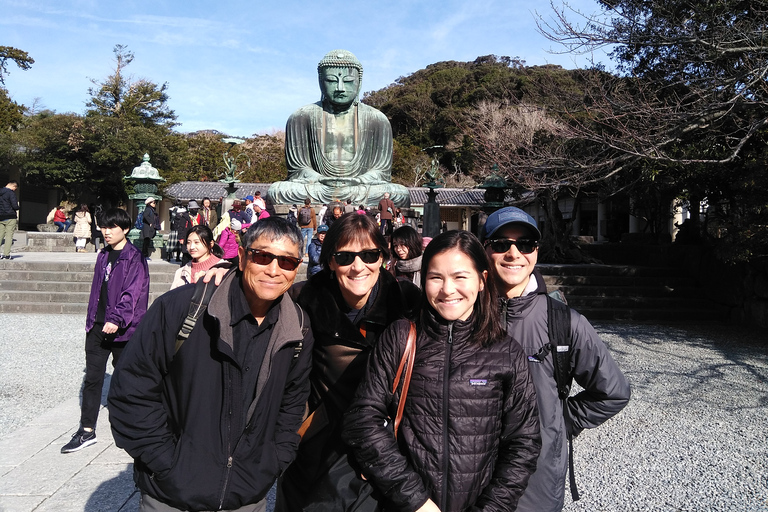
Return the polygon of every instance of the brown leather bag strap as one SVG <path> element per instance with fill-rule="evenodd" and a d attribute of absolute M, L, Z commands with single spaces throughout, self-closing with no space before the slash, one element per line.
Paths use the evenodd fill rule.
<path fill-rule="evenodd" d="M 393 384 L 393 395 L 396 391 L 399 383 L 404 369 L 405 369 L 405 377 L 403 382 L 396 415 L 394 422 L 394 430 L 395 438 L 397 438 L 398 429 L 401 422 L 404 410 L 406 398 L 413 369 L 415 361 L 416 337 L 416 328 L 414 323 L 410 321 L 410 327 L 405 349 L 398 368 Z"/>

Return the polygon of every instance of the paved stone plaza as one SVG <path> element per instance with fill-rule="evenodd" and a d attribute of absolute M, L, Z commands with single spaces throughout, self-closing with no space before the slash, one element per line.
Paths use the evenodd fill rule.
<path fill-rule="evenodd" d="M 601 428 L 583 433 L 575 444 L 577 479 L 583 500 L 565 507 L 568 512 L 621 511 L 768 511 L 768 443 L 766 439 L 768 411 L 768 335 L 764 332 L 746 331 L 718 325 L 660 327 L 649 325 L 599 324 L 598 329 L 633 385 L 633 399 L 623 412 Z M 131 476 L 131 460 L 112 443 L 105 408 L 100 416 L 97 445 L 66 456 L 58 452 L 76 429 L 79 416 L 78 395 L 84 368 L 84 318 L 79 315 L 43 315 L 0 314 L 0 349 L 0 509 L 4 512 L 52 511 L 107 511 L 136 510 L 138 499 Z"/>

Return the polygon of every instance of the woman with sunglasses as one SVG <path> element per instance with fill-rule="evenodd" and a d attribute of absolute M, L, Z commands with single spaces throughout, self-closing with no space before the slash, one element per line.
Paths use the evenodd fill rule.
<path fill-rule="evenodd" d="M 541 444 L 536 396 L 524 353 L 518 343 L 505 334 L 499 322 L 498 302 L 493 283 L 489 278 L 490 264 L 480 241 L 468 231 L 449 231 L 434 238 L 424 252 L 421 279 L 423 294 L 421 314 L 417 327 L 415 361 L 402 419 L 396 439 L 387 423 L 394 417 L 400 398 L 392 389 L 410 329 L 410 322 L 398 321 L 385 331 L 373 352 L 363 380 L 345 419 L 343 438 L 351 447 L 364 476 L 385 496 L 385 510 L 414 510 L 420 512 L 513 511 L 535 468 Z"/>
<path fill-rule="evenodd" d="M 359 477 L 359 471 L 348 455 L 348 449 L 341 440 L 341 429 L 343 416 L 362 377 L 369 356 L 382 332 L 396 320 L 413 315 L 421 293 L 412 283 L 397 280 L 382 268 L 382 264 L 389 256 L 386 242 L 375 222 L 369 216 L 349 213 L 336 220 L 328 231 L 322 246 L 320 259 L 323 269 L 305 282 L 295 284 L 290 293 L 310 316 L 315 341 L 308 412 L 309 416 L 302 428 L 302 440 L 295 460 L 279 480 L 276 512 L 293 512 L 305 510 L 354 511 L 375 510 L 376 504 L 371 485 Z"/>

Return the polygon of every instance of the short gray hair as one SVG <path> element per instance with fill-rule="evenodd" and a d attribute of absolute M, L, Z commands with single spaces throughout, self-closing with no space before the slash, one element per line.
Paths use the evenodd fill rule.
<path fill-rule="evenodd" d="M 279 217 L 272 216 L 267 218 L 259 220 L 250 227 L 242 237 L 241 243 L 244 248 L 250 247 L 253 242 L 262 237 L 266 237 L 269 241 L 275 241 L 286 238 L 293 243 L 299 248 L 299 253 L 301 253 L 302 239 L 301 232 L 298 227 Z"/>

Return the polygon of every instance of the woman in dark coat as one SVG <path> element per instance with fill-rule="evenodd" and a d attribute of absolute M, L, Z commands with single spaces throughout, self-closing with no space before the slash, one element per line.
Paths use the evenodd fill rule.
<path fill-rule="evenodd" d="M 148 259 L 152 245 L 152 241 L 159 227 L 159 220 L 156 211 L 156 200 L 150 197 L 145 200 L 146 206 L 142 216 L 143 226 L 142 224 L 141 235 L 143 239 L 142 250 L 142 256 Z"/>
<path fill-rule="evenodd" d="M 314 335 L 313 368 L 310 378 L 311 390 L 308 406 L 309 418 L 302 427 L 303 435 L 296 459 L 279 480 L 276 512 L 316 511 L 373 511 L 377 505 L 371 485 L 359 477 L 359 470 L 348 455 L 348 449 L 341 439 L 342 418 L 365 371 L 367 359 L 385 328 L 398 319 L 413 316 L 420 299 L 420 291 L 411 283 L 398 281 L 381 267 L 389 256 L 386 241 L 373 220 L 368 216 L 351 213 L 337 219 L 328 231 L 322 246 L 320 259 L 323 269 L 303 283 L 296 283 L 290 293 L 309 315 Z"/>
<path fill-rule="evenodd" d="M 386 497 L 385 510 L 432 512 L 488 511 L 505 512 L 514 510 L 535 468 L 541 445 L 536 396 L 525 355 L 518 343 L 506 336 L 499 323 L 498 301 L 488 274 L 490 265 L 482 245 L 470 232 L 451 231 L 434 238 L 424 253 L 421 279 L 423 294 L 421 315 L 417 330 L 415 362 L 398 437 L 386 426 L 395 416 L 400 396 L 392 391 L 396 372 L 405 349 L 410 323 L 400 319 L 385 331 L 373 352 L 365 375 L 345 419 L 343 438 L 350 446 L 363 474 Z"/>

